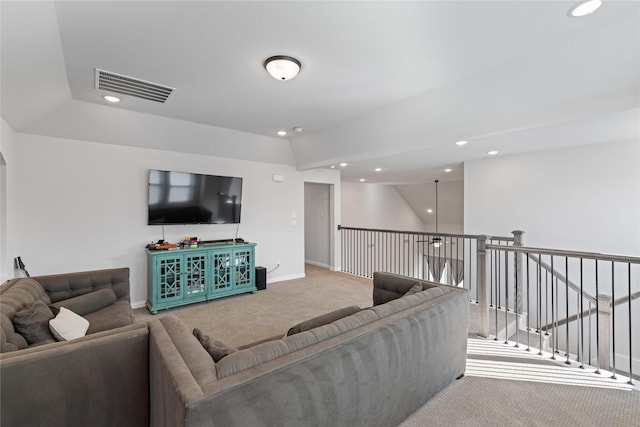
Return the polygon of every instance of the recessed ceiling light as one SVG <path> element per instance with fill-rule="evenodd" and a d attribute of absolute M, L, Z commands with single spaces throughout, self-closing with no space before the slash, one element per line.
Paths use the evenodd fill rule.
<path fill-rule="evenodd" d="M 301 127 L 293 127 L 292 130 L 297 133 L 299 133 L 303 132 L 303 128 Z"/>
<path fill-rule="evenodd" d="M 120 102 L 120 99 L 114 96 L 108 95 L 106 95 L 102 98 L 111 103 L 115 103 Z"/>
<path fill-rule="evenodd" d="M 461 140 L 456 142 L 456 145 L 461 146 L 466 145 L 468 141 L 465 140 Z"/>
<path fill-rule="evenodd" d="M 295 58 L 283 55 L 277 55 L 269 58 L 264 61 L 264 67 L 271 76 L 278 80 L 289 80 L 297 76 L 301 69 L 301 62 Z"/>
<path fill-rule="evenodd" d="M 382 170 L 382 168 L 378 168 L 380 167 L 376 168 L 375 169 L 376 172 L 381 172 Z"/>
<path fill-rule="evenodd" d="M 486 153 L 489 155 L 494 155 L 498 154 L 498 151 L 497 150 L 493 150 Z"/>
<path fill-rule="evenodd" d="M 568 12 L 568 16 L 573 17 L 582 17 L 594 13 L 602 4 L 602 0 L 586 0 L 578 3 L 573 6 Z"/>
<path fill-rule="evenodd" d="M 281 130 L 276 133 L 280 136 L 286 136 L 287 134 L 287 132 L 283 130 Z"/>
<path fill-rule="evenodd" d="M 331 165 L 330 167 L 331 169 L 335 169 L 337 167 L 335 165 Z"/>
<path fill-rule="evenodd" d="M 448 168 L 444 170 L 447 174 L 448 173 L 452 172 L 452 169 L 450 168 Z"/>
<path fill-rule="evenodd" d="M 364 178 L 359 178 L 361 179 L 358 181 L 363 182 L 366 180 Z"/>
<path fill-rule="evenodd" d="M 344 167 L 348 166 L 348 163 L 340 163 L 340 166 L 343 167 Z"/>
<path fill-rule="evenodd" d="M 433 213 L 433 210 L 431 209 L 427 209 L 427 213 Z"/>

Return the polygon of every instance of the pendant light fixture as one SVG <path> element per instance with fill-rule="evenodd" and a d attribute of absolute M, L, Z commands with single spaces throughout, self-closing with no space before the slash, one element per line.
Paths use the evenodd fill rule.
<path fill-rule="evenodd" d="M 278 55 L 267 58 L 264 62 L 264 67 L 272 77 L 278 80 L 289 80 L 297 76 L 301 69 L 301 62 L 295 58 L 283 55 Z"/>

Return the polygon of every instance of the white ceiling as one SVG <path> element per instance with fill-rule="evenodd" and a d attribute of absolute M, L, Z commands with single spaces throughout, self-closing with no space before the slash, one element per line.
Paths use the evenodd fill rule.
<path fill-rule="evenodd" d="M 505 155 L 577 145 L 640 139 L 640 1 L 606 1 L 594 15 L 579 19 L 565 15 L 575 1 L 381 1 L 375 2 L 273 1 L 97 1 L 0 2 L 2 25 L 2 117 L 17 131 L 46 133 L 48 125 L 67 111 L 125 110 L 269 137 L 273 141 L 277 130 L 303 126 L 303 134 L 289 134 L 294 163 L 301 169 L 327 167 L 342 161 L 350 164 L 341 171 L 344 180 L 407 184 L 463 179 L 463 161 L 483 158 L 491 148 Z M 124 96 L 119 104 L 107 107 L 94 87 L 94 67 L 177 88 L 166 105 Z M 265 58 L 279 53 L 294 56 L 304 63 L 299 77 L 283 83 L 270 77 L 261 66 Z M 104 136 L 90 137 L 90 128 L 67 132 L 104 143 Z M 236 158 L 252 150 L 238 143 Z M 470 140 L 462 149 L 453 143 L 460 138 Z M 210 155 L 212 147 L 202 147 L 202 151 Z M 95 103 L 95 109 L 82 108 Z"/>

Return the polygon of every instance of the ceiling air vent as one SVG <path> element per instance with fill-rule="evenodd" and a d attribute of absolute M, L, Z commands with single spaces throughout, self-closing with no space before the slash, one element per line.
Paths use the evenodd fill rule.
<path fill-rule="evenodd" d="M 132 96 L 156 102 L 165 103 L 169 97 L 176 89 L 147 81 L 95 68 L 95 88 Z"/>

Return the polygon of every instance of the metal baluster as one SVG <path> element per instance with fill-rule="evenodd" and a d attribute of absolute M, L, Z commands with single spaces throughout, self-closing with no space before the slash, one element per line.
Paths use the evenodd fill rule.
<path fill-rule="evenodd" d="M 570 343 L 569 318 L 569 287 L 568 264 L 568 257 L 565 256 L 565 294 L 566 292 L 565 299 L 565 308 L 567 321 L 566 324 L 566 359 L 565 364 L 570 365 Z"/>
<path fill-rule="evenodd" d="M 592 365 L 592 347 L 591 343 L 592 331 L 592 303 L 593 302 L 589 301 L 588 308 L 588 360 L 588 365 Z"/>
<path fill-rule="evenodd" d="M 496 261 L 497 265 L 496 269 L 497 287 L 496 295 L 497 303 L 497 308 L 501 310 L 501 297 L 500 293 L 501 283 L 501 277 L 500 273 L 501 269 L 501 260 L 499 256 L 498 252 L 496 252 Z M 496 331 L 497 333 L 497 328 Z"/>
<path fill-rule="evenodd" d="M 514 251 L 514 272 L 515 294 L 515 299 L 514 299 L 516 322 L 516 342 L 515 347 L 519 349 L 519 331 L 520 327 L 519 322 L 518 302 L 519 298 L 518 290 L 521 284 L 518 283 L 518 272 L 519 268 L 518 263 L 518 253 Z"/>
<path fill-rule="evenodd" d="M 584 357 L 584 319 L 583 298 L 584 300 L 583 291 L 584 287 L 583 278 L 583 259 L 581 256 L 580 261 L 580 284 L 579 303 L 580 325 L 580 350 L 579 354 L 580 368 L 583 369 L 585 368 L 583 361 Z"/>
<path fill-rule="evenodd" d="M 551 342 L 552 346 L 552 355 L 551 359 L 555 360 L 555 356 L 556 348 L 554 343 L 554 339 L 557 335 L 557 332 L 555 323 L 557 319 L 554 312 L 556 301 L 554 297 L 554 291 L 553 280 L 555 276 L 551 275 L 551 305 L 552 327 L 552 338 Z M 550 268 L 552 272 L 555 272 L 554 268 L 553 255 L 550 258 Z"/>
<path fill-rule="evenodd" d="M 628 300 L 629 322 L 629 379 L 628 383 L 631 385 L 634 385 L 633 378 L 633 362 L 632 339 L 632 303 L 631 280 L 631 263 L 628 263 Z"/>
<path fill-rule="evenodd" d="M 531 315 L 530 308 L 530 274 L 529 267 L 530 261 L 529 254 L 527 251 L 526 256 L 527 263 L 526 268 L 527 275 L 526 273 L 527 281 L 526 285 L 527 291 L 527 347 L 526 351 L 531 351 L 530 344 L 530 329 L 531 331 L 530 322 Z"/>
<path fill-rule="evenodd" d="M 509 338 L 508 329 L 508 321 L 509 301 L 509 297 L 508 288 L 509 290 L 508 281 L 508 251 L 506 250 L 504 251 L 505 265 L 505 340 L 504 344 L 508 344 L 508 336 Z"/>
<path fill-rule="evenodd" d="M 595 263 L 595 285 L 596 307 L 595 306 L 596 314 L 596 370 L 595 372 L 600 375 L 600 345 L 599 322 L 599 300 L 600 302 L 599 293 L 598 270 L 598 261 L 596 258 Z"/>
<path fill-rule="evenodd" d="M 613 260 L 611 263 L 611 289 L 612 295 L 611 302 L 612 300 L 611 312 L 612 326 L 611 331 L 612 337 L 612 374 L 611 378 L 616 380 L 616 351 L 615 353 L 616 346 L 615 339 L 616 335 L 615 330 L 615 274 L 615 265 Z"/>
<path fill-rule="evenodd" d="M 493 308 L 494 306 L 493 301 L 493 297 L 494 287 L 493 289 L 494 281 L 494 255 L 495 251 L 492 250 L 490 254 L 490 266 L 491 264 L 490 271 L 490 284 L 491 282 L 490 291 L 490 307 Z"/>
<path fill-rule="evenodd" d="M 541 326 L 542 318 L 542 279 L 541 266 L 542 254 L 539 254 L 538 257 L 537 281 L 538 303 L 538 315 L 537 317 L 538 325 L 537 325 L 539 337 L 539 355 L 542 355 L 542 324 Z"/>
<path fill-rule="evenodd" d="M 495 308 L 495 336 L 494 340 L 497 341 L 498 339 L 498 306 L 496 303 Z M 498 267 L 497 262 L 496 260 L 495 268 L 496 270 L 494 275 L 496 279 L 495 281 L 496 291 L 496 300 L 498 297 L 499 292 L 498 271 Z M 494 258 L 497 259 L 498 257 L 498 252 L 494 250 L 491 252 L 495 252 Z"/>
<path fill-rule="evenodd" d="M 545 274 L 545 336 L 549 336 L 548 330 L 549 320 L 549 279 L 550 275 L 548 271 Z"/>

